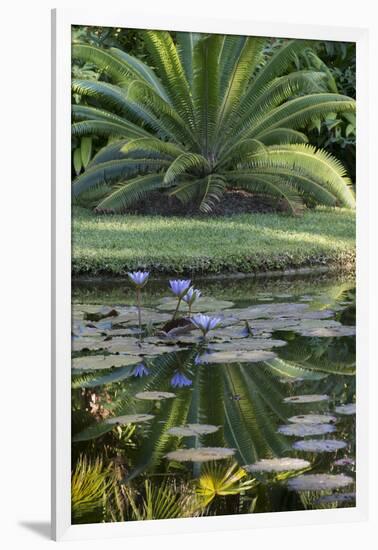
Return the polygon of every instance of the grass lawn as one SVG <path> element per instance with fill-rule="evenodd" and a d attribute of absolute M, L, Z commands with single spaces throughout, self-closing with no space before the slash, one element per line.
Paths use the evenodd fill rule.
<path fill-rule="evenodd" d="M 291 217 L 280 214 L 246 214 L 223 217 L 186 218 L 125 215 L 100 216 L 76 207 L 73 212 L 73 251 L 72 266 L 74 275 L 125 275 L 127 271 L 139 268 L 146 268 L 156 273 L 175 274 L 242 272 L 247 273 L 270 270 L 280 270 L 312 266 L 329 266 L 346 269 L 354 268 L 355 252 L 355 212 L 344 209 L 320 208 L 307 212 L 301 217 Z"/>

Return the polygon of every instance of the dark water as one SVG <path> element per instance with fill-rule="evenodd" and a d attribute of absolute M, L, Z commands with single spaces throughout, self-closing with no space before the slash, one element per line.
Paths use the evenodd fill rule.
<path fill-rule="evenodd" d="M 205 342 L 194 332 L 166 340 L 160 332 L 173 312 L 161 306 L 161 300 L 170 295 L 166 281 L 149 282 L 143 293 L 144 336 L 142 343 L 138 333 L 134 291 L 127 282 L 76 284 L 73 291 L 74 310 L 73 325 L 74 341 L 72 421 L 74 440 L 72 448 L 73 470 L 82 468 L 81 460 L 100 460 L 116 480 L 114 488 L 103 490 L 102 503 L 83 510 L 78 503 L 73 509 L 73 521 L 78 522 L 113 521 L 203 515 L 213 515 L 344 507 L 355 505 L 355 416 L 352 409 L 355 398 L 355 294 L 353 280 L 318 277 L 314 279 L 256 280 L 251 279 L 194 281 L 203 294 L 204 311 L 223 316 L 223 326 L 209 333 Z M 120 314 L 92 320 L 104 305 Z M 99 355 L 107 361 L 102 369 Z M 112 367 L 115 356 L 119 366 Z M 84 467 L 82 475 L 90 475 Z"/>

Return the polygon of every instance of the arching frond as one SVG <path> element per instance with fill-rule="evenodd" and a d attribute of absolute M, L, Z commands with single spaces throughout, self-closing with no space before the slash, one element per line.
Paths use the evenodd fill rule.
<path fill-rule="evenodd" d="M 110 186 L 115 184 L 116 182 L 128 179 L 138 174 L 144 174 L 151 171 L 155 172 L 160 169 L 169 166 L 169 162 L 161 159 L 124 159 L 120 160 L 107 162 L 96 165 L 88 169 L 73 182 L 72 190 L 73 198 L 79 197 L 83 193 L 96 188 L 104 184 Z"/>
<path fill-rule="evenodd" d="M 136 57 L 132 56 L 121 50 L 117 48 L 110 48 L 110 52 L 114 55 L 113 56 L 121 61 L 133 71 L 135 75 L 139 75 L 140 79 L 148 83 L 155 92 L 166 102 L 170 103 L 170 99 L 165 89 L 159 79 L 151 68 Z M 122 82 L 119 83 L 122 85 Z"/>
<path fill-rule="evenodd" d="M 260 135 L 259 139 L 263 144 L 268 145 L 282 144 L 299 143 L 308 143 L 308 138 L 304 133 L 288 128 L 278 128 L 266 132 Z"/>
<path fill-rule="evenodd" d="M 303 201 L 295 185 L 290 185 L 290 179 L 281 175 L 275 174 L 264 174 L 251 172 L 250 174 L 242 173 L 239 177 L 235 176 L 232 179 L 235 187 L 254 193 L 269 196 L 279 200 L 284 200 L 289 211 L 293 214 L 299 214 L 303 209 Z"/>
<path fill-rule="evenodd" d="M 221 81 L 224 85 L 220 95 L 220 103 L 216 131 L 220 131 L 231 113 L 235 113 L 238 109 L 239 103 L 259 62 L 263 44 L 263 40 L 259 38 L 244 37 L 244 41 L 235 54 L 227 56 L 222 65 Z"/>
<path fill-rule="evenodd" d="M 226 187 L 226 182 L 225 178 L 217 174 L 211 174 L 205 178 L 204 182 L 200 191 L 201 194 L 200 211 L 205 212 L 211 212 L 216 202 L 219 202 L 223 194 Z"/>
<path fill-rule="evenodd" d="M 120 150 L 125 156 L 130 156 L 136 158 L 140 157 L 143 158 L 159 158 L 174 159 L 185 152 L 182 148 L 174 144 L 151 138 L 141 138 L 130 141 L 122 146 Z"/>
<path fill-rule="evenodd" d="M 196 174 L 200 176 L 206 175 L 210 170 L 210 166 L 207 160 L 204 156 L 198 154 L 192 153 L 183 153 L 173 161 L 170 165 L 165 174 L 164 181 L 167 184 L 173 183 L 178 177 L 188 173 Z"/>
<path fill-rule="evenodd" d="M 255 125 L 250 133 L 254 137 L 258 137 L 265 131 L 280 127 L 287 127 L 295 129 L 305 127 L 307 123 L 315 117 L 324 117 L 330 112 L 351 112 L 355 111 L 356 105 L 354 100 L 348 97 L 337 94 L 325 94 L 311 94 L 291 100 L 276 108 Z"/>
<path fill-rule="evenodd" d="M 163 176 L 158 174 L 151 174 L 144 176 L 140 176 L 130 179 L 123 183 L 121 183 L 105 198 L 99 203 L 96 209 L 98 211 L 122 212 L 131 205 L 139 201 L 149 192 L 162 187 Z"/>
<path fill-rule="evenodd" d="M 188 82 L 178 53 L 172 38 L 169 32 L 159 31 L 145 31 L 144 34 L 146 45 L 149 50 L 154 62 L 159 75 L 173 105 L 181 117 L 192 130 L 194 129 L 194 121 L 190 90 Z"/>
<path fill-rule="evenodd" d="M 228 152 L 221 157 L 221 161 L 217 165 L 218 170 L 228 165 L 234 165 L 248 158 L 252 155 L 256 153 L 263 154 L 267 152 L 264 143 L 259 140 L 255 139 L 245 139 L 235 145 L 228 150 Z"/>
<path fill-rule="evenodd" d="M 271 80 L 285 73 L 292 64 L 297 54 L 302 51 L 309 42 L 307 41 L 297 39 L 295 40 L 290 40 L 279 49 L 266 63 L 255 77 L 248 91 L 248 94 L 256 96 L 259 91 L 263 89 Z"/>
<path fill-rule="evenodd" d="M 195 119 L 202 153 L 205 157 L 209 157 L 212 153 L 214 145 L 219 101 L 219 67 L 218 63 L 219 47 L 221 39 L 220 35 L 210 35 L 198 41 L 194 49 L 193 101 Z"/>
<path fill-rule="evenodd" d="M 194 48 L 196 44 L 202 35 L 200 33 L 186 32 L 177 32 L 176 35 L 177 43 L 177 47 L 181 62 L 185 72 L 186 78 L 190 87 L 192 86 L 193 78 L 193 56 Z"/>

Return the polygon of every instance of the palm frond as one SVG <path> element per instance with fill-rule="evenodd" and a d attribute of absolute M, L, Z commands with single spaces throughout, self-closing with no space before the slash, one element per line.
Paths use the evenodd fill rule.
<path fill-rule="evenodd" d="M 111 186 L 118 181 L 126 180 L 136 175 L 150 172 L 154 172 L 165 167 L 169 166 L 169 161 L 161 159 L 121 159 L 123 160 L 110 161 L 95 165 L 88 169 L 73 182 L 72 189 L 73 198 L 79 197 L 83 193 L 101 186 L 105 184 L 109 186 L 109 191 Z"/>
<path fill-rule="evenodd" d="M 210 166 L 206 158 L 201 155 L 193 153 L 183 153 L 175 159 L 170 165 L 167 170 L 164 177 L 164 183 L 169 184 L 173 183 L 179 177 L 187 173 L 196 174 L 200 176 L 203 176 L 210 171 Z"/>
<path fill-rule="evenodd" d="M 221 38 L 219 35 L 211 35 L 200 39 L 195 45 L 193 61 L 194 68 L 193 83 L 193 102 L 196 125 L 198 132 L 202 153 L 207 159 L 212 153 L 215 137 L 217 116 L 219 101 L 219 67 L 218 63 L 219 49 Z"/>
<path fill-rule="evenodd" d="M 180 116 L 191 129 L 194 130 L 194 121 L 190 90 L 186 75 L 177 50 L 172 38 L 169 32 L 159 31 L 145 31 L 143 33 L 146 45 L 154 61 L 157 71 L 173 105 Z"/>
<path fill-rule="evenodd" d="M 190 87 L 192 86 L 193 78 L 193 56 L 194 48 L 196 44 L 202 35 L 200 33 L 186 32 L 176 32 L 177 48 L 180 59 L 185 72 L 186 78 Z"/>
<path fill-rule="evenodd" d="M 148 174 L 150 175 L 140 176 L 128 180 L 124 183 L 120 183 L 115 189 L 102 200 L 99 203 L 96 208 L 97 211 L 112 212 L 122 212 L 131 205 L 139 201 L 150 191 L 161 188 L 162 184 L 163 176 L 158 174 Z"/>

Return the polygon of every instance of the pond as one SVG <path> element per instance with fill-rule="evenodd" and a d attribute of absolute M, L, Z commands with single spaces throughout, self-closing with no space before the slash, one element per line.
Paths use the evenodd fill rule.
<path fill-rule="evenodd" d="M 175 317 L 177 302 L 166 280 L 150 280 L 141 293 L 142 334 L 139 330 L 135 291 L 129 281 L 76 282 L 73 289 L 72 431 L 73 491 L 73 522 L 79 523 L 331 508 L 355 506 L 355 292 L 353 279 L 318 276 L 303 278 L 254 279 L 250 278 L 192 280 L 202 293 L 191 309 L 191 316 L 196 320 L 199 312 L 217 318 L 217 325 L 204 337 L 189 317 L 187 304 L 182 301 Z M 90 475 L 97 496 L 88 507 L 81 480 Z"/>

